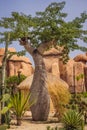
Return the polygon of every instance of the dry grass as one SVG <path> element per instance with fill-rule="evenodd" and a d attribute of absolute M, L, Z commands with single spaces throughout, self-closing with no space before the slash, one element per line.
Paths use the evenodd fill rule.
<path fill-rule="evenodd" d="M 49 91 L 53 104 L 53 105 L 55 109 L 55 114 L 59 116 L 58 117 L 59 119 L 62 115 L 66 110 L 67 109 L 63 106 L 69 103 L 70 98 L 70 94 L 68 90 L 63 83 L 59 82 L 55 82 L 54 84 L 49 82 L 48 87 L 49 85 L 48 90 Z"/>

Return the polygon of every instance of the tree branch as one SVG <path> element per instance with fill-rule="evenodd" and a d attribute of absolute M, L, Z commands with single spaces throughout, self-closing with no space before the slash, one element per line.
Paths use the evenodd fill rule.
<path fill-rule="evenodd" d="M 29 43 L 28 38 L 24 38 L 26 37 L 22 38 L 19 40 L 20 44 L 20 45 L 24 46 L 25 49 L 32 55 L 33 55 L 34 47 L 32 47 L 30 41 Z"/>
<path fill-rule="evenodd" d="M 48 49 L 53 46 L 53 47 L 57 45 L 56 44 L 55 40 L 51 40 L 53 41 L 45 42 L 41 43 L 38 47 L 37 49 L 40 53 L 40 54 L 44 55 L 42 54 Z"/>

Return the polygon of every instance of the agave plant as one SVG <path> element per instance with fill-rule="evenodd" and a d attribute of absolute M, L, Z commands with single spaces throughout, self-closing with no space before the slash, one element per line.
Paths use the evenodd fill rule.
<path fill-rule="evenodd" d="M 9 98 L 7 106 L 2 109 L 2 114 L 4 114 L 8 112 L 9 110 L 14 111 L 12 112 L 16 115 L 17 125 L 21 125 L 21 120 L 24 114 L 28 109 L 29 111 L 29 109 L 34 102 L 35 101 L 30 102 L 30 100 L 29 102 L 31 94 L 30 93 L 26 95 L 23 93 L 19 91 L 19 92 L 15 94 L 12 96 L 8 95 L 8 94 L 3 96 L 3 100 L 6 99 L 6 96 L 8 100 Z"/>
<path fill-rule="evenodd" d="M 64 115 L 62 119 L 62 122 L 64 125 L 65 130 L 83 130 L 84 128 L 83 119 L 82 118 L 82 114 L 77 112 L 74 110 L 71 110 L 67 111 Z"/>

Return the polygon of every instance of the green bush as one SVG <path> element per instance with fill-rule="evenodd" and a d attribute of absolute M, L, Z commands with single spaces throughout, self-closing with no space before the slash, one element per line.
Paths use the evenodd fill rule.
<path fill-rule="evenodd" d="M 77 111 L 83 114 L 85 123 L 86 123 L 86 119 L 87 107 L 87 92 L 83 93 L 77 94 L 72 94 L 72 97 L 68 105 L 67 106 L 68 109 L 72 109 Z"/>
<path fill-rule="evenodd" d="M 7 105 L 7 106 L 2 109 L 1 113 L 6 115 L 7 112 L 11 110 L 11 112 L 12 110 L 15 115 L 16 115 L 17 125 L 21 125 L 21 120 L 24 114 L 28 109 L 29 111 L 29 109 L 34 102 L 35 101 L 30 102 L 30 98 L 31 94 L 29 92 L 27 95 L 23 95 L 25 94 L 23 93 L 20 91 L 18 92 L 12 96 L 11 94 L 11 96 L 8 94 L 3 95 L 2 101 L 7 102 Z M 7 101 L 6 100 L 7 98 Z"/>
<path fill-rule="evenodd" d="M 6 130 L 8 126 L 6 125 L 0 125 L 0 130 Z"/>
<path fill-rule="evenodd" d="M 19 75 L 21 76 L 13 75 L 15 76 L 11 76 L 7 78 L 6 79 L 5 84 L 6 82 L 6 93 L 9 93 L 13 95 L 15 92 L 16 94 L 17 89 L 17 87 L 16 89 L 17 85 L 19 85 L 22 81 L 26 79 L 26 76 L 24 75 Z"/>
<path fill-rule="evenodd" d="M 83 130 L 84 129 L 84 125 L 82 117 L 82 114 L 77 112 L 74 110 L 70 110 L 68 111 L 63 115 L 62 122 L 64 125 L 65 130 Z"/>
<path fill-rule="evenodd" d="M 20 77 L 19 77 L 15 75 L 13 76 L 11 76 L 6 79 L 6 82 L 7 86 L 11 86 L 15 84 L 17 84 L 17 85 L 23 81 L 25 78 L 26 80 L 26 76 L 24 75 L 20 75 Z"/>

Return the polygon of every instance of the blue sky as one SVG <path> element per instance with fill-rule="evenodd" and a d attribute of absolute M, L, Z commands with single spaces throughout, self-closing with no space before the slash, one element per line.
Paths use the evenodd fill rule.
<path fill-rule="evenodd" d="M 66 3 L 64 10 L 64 12 L 68 13 L 67 19 L 65 20 L 69 21 L 73 19 L 78 16 L 80 16 L 80 12 L 81 14 L 84 10 L 85 11 L 87 12 L 87 0 L 0 0 L 0 20 L 2 16 L 3 17 L 7 17 L 11 16 L 11 12 L 24 12 L 22 13 L 28 14 L 35 15 L 35 12 L 38 11 L 42 11 L 52 2 L 60 2 L 65 1 Z M 11 46 L 16 48 L 17 50 L 18 51 L 24 48 L 22 47 L 18 44 L 19 45 L 12 44 Z M 79 53 L 82 53 L 79 51 L 75 51 L 75 52 L 70 54 L 71 57 L 73 57 Z M 80 41 L 81 42 L 80 45 L 85 45 L 87 48 L 87 44 L 84 44 L 84 43 Z M 86 30 L 87 28 L 87 20 L 84 27 Z M 0 45 L 0 47 L 3 47 L 3 45 Z M 30 56 L 31 62 L 32 60 Z M 29 56 L 28 53 L 27 56 Z"/>

